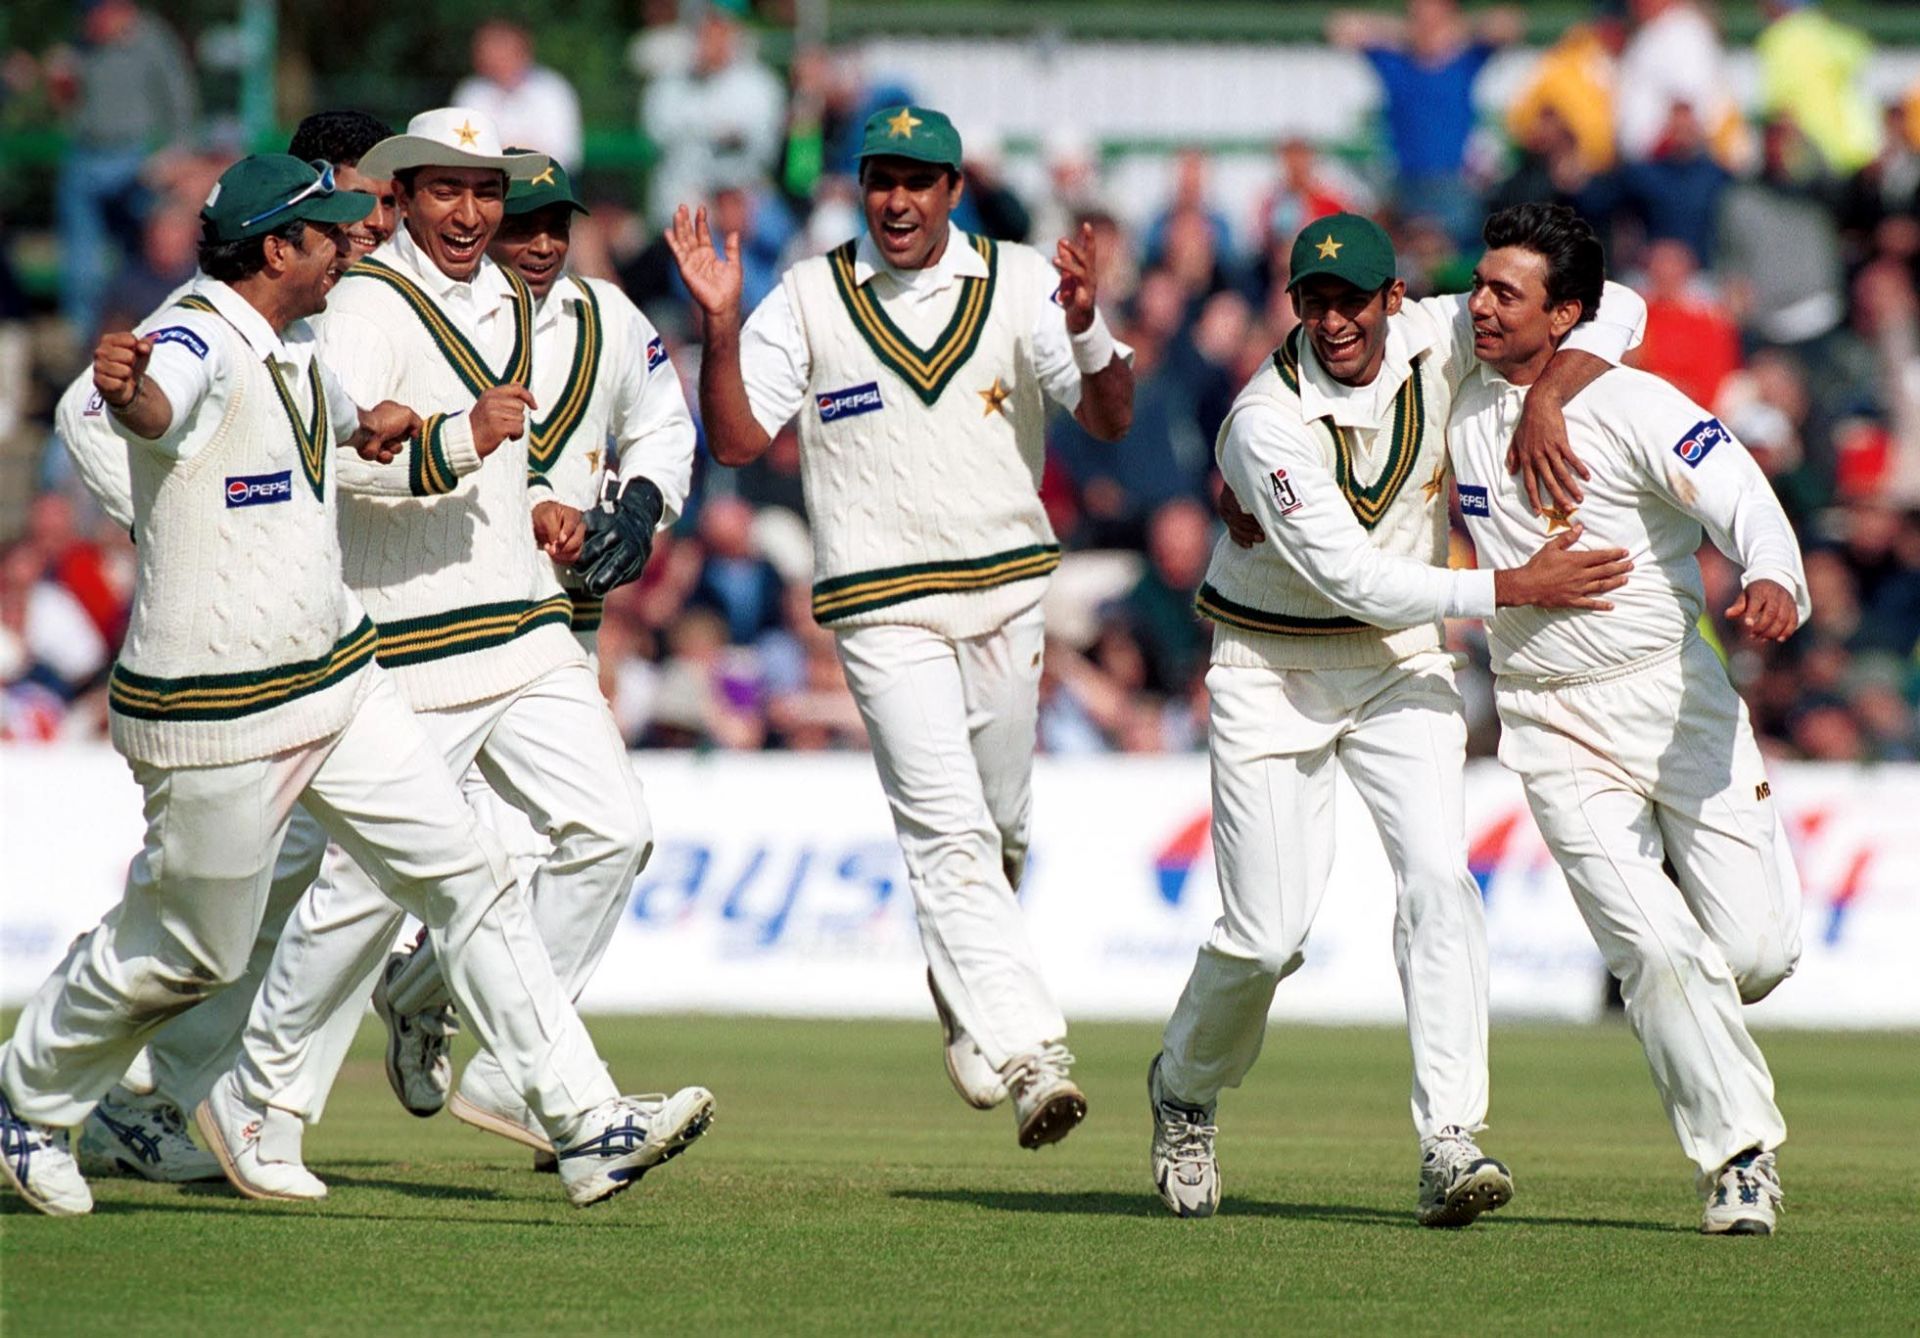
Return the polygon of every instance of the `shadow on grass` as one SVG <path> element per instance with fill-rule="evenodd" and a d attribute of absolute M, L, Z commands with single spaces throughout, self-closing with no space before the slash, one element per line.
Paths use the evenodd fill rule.
<path fill-rule="evenodd" d="M 1172 1219 L 1170 1213 L 1151 1195 L 1098 1191 L 1078 1192 L 902 1189 L 893 1190 L 890 1197 L 909 1201 L 956 1204 L 1008 1212 Z M 1225 1197 L 1218 1212 L 1221 1217 L 1249 1217 L 1350 1223 L 1420 1231 L 1411 1213 L 1353 1205 L 1292 1203 Z M 1691 1228 L 1671 1224 L 1628 1220 L 1497 1213 L 1481 1220 L 1486 1227 L 1517 1226 L 1691 1234 Z"/>
<path fill-rule="evenodd" d="M 154 1214 L 165 1215 L 190 1214 L 201 1217 L 301 1217 L 310 1222 L 323 1221 L 389 1223 L 415 1228 L 436 1225 L 456 1225 L 462 1230 L 473 1228 L 522 1230 L 528 1228 L 564 1230 L 578 1229 L 572 1218 L 535 1218 L 484 1216 L 463 1216 L 450 1223 L 448 1219 L 399 1213 L 342 1211 L 337 1203 L 307 1204 L 294 1202 L 258 1203 L 224 1195 L 217 1187 L 180 1186 L 185 1193 L 173 1199 L 96 1201 L 93 1216 L 108 1218 Z M 627 1222 L 612 1220 L 607 1214 L 593 1213 L 595 1230 L 654 1230 L 658 1225 L 643 1221 Z M 0 1217 L 42 1217 L 37 1211 L 18 1198 L 0 1199 Z"/>
<path fill-rule="evenodd" d="M 907 1189 L 892 1190 L 892 1198 L 912 1201 L 957 1204 L 1009 1212 L 1152 1218 L 1172 1217 L 1152 1195 L 1099 1191 L 1077 1192 Z M 1220 1215 L 1352 1222 L 1395 1227 L 1414 1226 L 1409 1216 L 1361 1206 L 1283 1203 L 1230 1197 L 1221 1204 Z"/>

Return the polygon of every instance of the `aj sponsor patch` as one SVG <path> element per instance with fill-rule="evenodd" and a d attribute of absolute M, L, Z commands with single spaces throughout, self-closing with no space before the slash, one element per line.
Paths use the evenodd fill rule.
<path fill-rule="evenodd" d="M 815 398 L 822 423 L 877 411 L 883 407 L 882 397 L 876 381 L 840 390 L 819 393 Z"/>
<path fill-rule="evenodd" d="M 178 344 L 186 348 L 198 358 L 204 360 L 208 355 L 209 349 L 205 341 L 195 331 L 183 326 L 170 326 L 144 336 L 156 346 L 168 343 Z"/>
<path fill-rule="evenodd" d="M 229 509 L 290 501 L 292 497 L 291 471 L 281 471 L 277 473 L 251 476 L 229 476 L 225 481 L 226 504 Z"/>
<path fill-rule="evenodd" d="M 1490 499 L 1488 490 L 1485 486 L 1458 484 L 1457 489 L 1461 512 L 1465 516 L 1490 518 Z"/>
<path fill-rule="evenodd" d="M 1717 418 L 1710 418 L 1695 425 L 1674 447 L 1674 453 L 1691 468 L 1697 467 L 1715 447 L 1722 442 L 1730 439 L 1730 435 Z"/>
<path fill-rule="evenodd" d="M 646 366 L 650 373 L 666 363 L 668 359 L 667 351 L 662 337 L 656 336 L 649 341 L 646 350 Z"/>
<path fill-rule="evenodd" d="M 1297 511 L 1303 505 L 1292 482 L 1284 469 L 1276 469 L 1270 477 L 1270 485 L 1280 515 L 1285 516 Z"/>
<path fill-rule="evenodd" d="M 102 395 L 97 389 L 89 394 L 83 412 L 82 417 L 98 417 L 104 413 L 104 400 Z"/>

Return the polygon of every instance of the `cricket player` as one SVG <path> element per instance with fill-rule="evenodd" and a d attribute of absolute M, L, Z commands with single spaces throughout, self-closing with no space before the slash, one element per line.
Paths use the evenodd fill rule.
<path fill-rule="evenodd" d="M 657 532 L 678 518 L 690 488 L 695 434 L 680 383 L 658 331 L 616 285 L 566 272 L 573 217 L 586 212 L 563 166 L 551 160 L 538 177 L 509 183 L 502 223 L 488 251 L 494 263 L 521 276 L 534 298 L 534 391 L 545 412 L 530 425 L 528 478 L 534 529 L 572 603 L 570 626 L 590 661 L 594 661 L 603 598 L 611 590 L 640 576 Z M 543 839 L 512 806 L 492 793 L 478 767 L 469 771 L 464 789 L 517 863 L 537 867 L 547 856 Z M 409 995 L 430 999 L 407 1014 L 397 985 L 381 994 L 388 1018 L 404 1036 L 419 1027 L 433 1033 L 432 1010 L 444 1004 L 444 990 L 427 945 L 406 966 Z M 525 1120 L 502 1121 L 496 1108 L 458 1090 L 447 1104 L 455 1118 L 535 1148 L 538 1167 L 551 1170 L 551 1149 L 538 1127 Z"/>
<path fill-rule="evenodd" d="M 1598 608 L 1623 575 L 1622 552 L 1570 553 L 1571 533 L 1508 558 L 1505 571 L 1447 571 L 1446 426 L 1459 382 L 1473 370 L 1473 338 L 1461 296 L 1406 303 L 1388 236 L 1369 219 L 1343 214 L 1315 221 L 1292 247 L 1289 288 L 1301 325 L 1238 397 L 1222 429 L 1217 456 L 1227 483 L 1264 533 L 1256 548 L 1221 539 L 1195 604 L 1215 625 L 1209 676 L 1214 850 L 1224 912 L 1201 949 L 1148 1076 L 1155 1127 L 1150 1162 L 1161 1199 L 1179 1216 L 1211 1216 L 1220 1199 L 1215 1116 L 1220 1089 L 1238 1085 L 1257 1059 L 1276 985 L 1299 968 L 1331 867 L 1335 768 L 1343 769 L 1372 813 L 1396 876 L 1394 951 L 1406 999 L 1413 1064 L 1412 1112 L 1422 1156 L 1416 1218 L 1427 1227 L 1460 1227 L 1512 1198 L 1512 1175 L 1474 1142 L 1488 1109 L 1486 944 L 1480 893 L 1468 871 L 1462 793 L 1466 726 L 1440 619 L 1490 616 L 1497 605 L 1524 603 Z M 1636 342 L 1646 309 L 1634 293 L 1612 288 L 1607 319 L 1556 360 L 1526 410 L 1547 414 Z"/>
<path fill-rule="evenodd" d="M 859 156 L 867 235 L 793 267 L 741 328 L 737 237 L 716 254 L 704 218 L 680 209 L 667 240 L 706 323 L 699 396 L 710 447 L 719 463 L 737 467 L 756 459 L 797 414 L 803 483 L 814 539 L 813 613 L 834 632 L 848 682 L 865 722 L 906 862 L 944 1034 L 949 1078 L 968 1103 L 988 1109 L 1012 1095 L 1019 1144 L 1030 1149 L 1063 1139 L 1085 1115 L 1085 1098 L 1070 1076 L 1065 1021 L 1043 980 L 1015 898 L 1028 843 L 1031 772 L 1044 635 L 1039 603 L 1060 552 L 1038 498 L 1046 397 L 1068 407 L 1094 437 L 1117 441 L 1131 422 L 1132 367 L 1096 309 L 1092 233 L 1059 244 L 1052 265 L 1035 250 L 964 234 L 949 221 L 962 192 L 960 135 L 941 112 L 896 105 L 868 119 Z"/>
<path fill-rule="evenodd" d="M 1791 973 L 1800 954 L 1798 878 L 1747 713 L 1719 658 L 1696 631 L 1706 600 L 1696 556 L 1703 534 L 1742 568 L 1742 593 L 1725 613 L 1758 640 L 1782 641 L 1810 616 L 1808 588 L 1794 532 L 1756 462 L 1713 415 L 1661 379 L 1633 369 L 1611 368 L 1566 408 L 1567 438 L 1589 479 L 1572 512 L 1558 505 L 1536 514 L 1502 467 L 1511 426 L 1530 385 L 1587 318 L 1605 275 L 1602 248 L 1585 222 L 1563 207 L 1524 204 L 1490 218 L 1470 304 L 1479 368 L 1462 387 L 1449 432 L 1463 514 L 1482 558 L 1505 563 L 1569 524 L 1584 527 L 1583 542 L 1627 548 L 1635 566 L 1604 618 L 1581 610 L 1500 609 L 1489 627 L 1504 764 L 1522 778 L 1532 812 L 1621 991 L 1674 1129 L 1706 1195 L 1703 1232 L 1770 1235 L 1781 1196 L 1775 1153 L 1786 1134 L 1766 1062 L 1746 1029 L 1740 1007 L 1763 998 Z"/>
<path fill-rule="evenodd" d="M 423 413 L 422 429 L 406 453 L 343 463 L 341 529 L 345 576 L 380 630 L 379 658 L 456 777 L 477 764 L 492 790 L 527 815 L 554 847 L 528 889 L 534 920 L 566 996 L 576 998 L 604 951 L 635 875 L 651 851 L 651 830 L 639 784 L 592 670 L 570 632 L 571 604 L 546 557 L 529 542 L 528 425 L 535 350 L 533 296 L 523 281 L 487 258 L 510 178 L 533 179 L 549 165 L 543 154 L 505 155 L 490 120 L 467 108 L 441 108 L 414 116 L 406 133 L 377 144 L 361 161 L 365 174 L 395 179 L 404 227 L 341 280 L 318 336 L 323 357 L 352 395 L 403 395 Z M 437 983 L 393 988 L 409 962 L 387 960 L 402 914 L 346 848 L 329 850 L 320 880 L 291 916 L 250 1016 L 240 1062 L 214 1089 L 288 1126 L 274 1147 L 276 1176 L 312 1196 L 324 1188 L 299 1162 L 298 1133 L 312 1084 L 301 1076 L 317 1036 L 370 972 L 385 971 L 373 1000 L 390 1027 L 387 1074 L 410 1111 L 430 1116 L 446 1101 L 451 1075 L 443 1026 L 418 1024 L 447 1010 L 428 1006 Z M 548 1145 L 552 1137 L 482 1037 L 483 1050 L 461 1075 L 465 1104 Z M 648 1136 L 674 1155 L 706 1131 L 712 1116 L 712 1094 L 692 1086 L 647 1107 Z"/>
<path fill-rule="evenodd" d="M 107 334 L 95 352 L 95 386 L 128 444 L 138 564 L 130 628 L 109 682 L 112 737 L 146 794 L 147 838 L 120 905 L 77 944 L 24 1009 L 0 1060 L 0 1166 L 33 1208 L 55 1216 L 91 1212 L 92 1193 L 56 1131 L 80 1123 L 154 1030 L 241 974 L 254 941 L 293 804 L 303 801 L 335 838 L 380 872 L 439 942 L 456 995 L 562 1153 L 565 1188 L 578 1205 L 616 1194 L 665 1155 L 644 1104 L 618 1095 L 553 972 L 497 845 L 475 822 L 440 759 L 374 659 L 377 630 L 340 577 L 335 465 L 357 450 L 379 451 L 421 429 L 417 413 L 389 400 L 363 411 L 322 365 L 304 318 L 322 310 L 347 261 L 342 225 L 364 218 L 374 202 L 294 157 L 248 157 L 222 175 L 202 212 L 201 280 L 190 295 L 133 334 Z M 222 1108 L 229 1097 L 217 1086 L 196 1117 L 228 1174 L 246 1183 L 279 1131 L 268 1120 Z"/>
<path fill-rule="evenodd" d="M 189 1139 L 183 1112 L 192 1111 L 236 1058 L 247 1013 L 292 905 L 317 876 L 327 843 L 325 831 L 302 806 L 296 806 L 280 851 L 262 923 L 244 973 L 231 985 L 160 1027 L 122 1081 L 103 1096 L 80 1129 L 74 1152 L 86 1176 L 125 1174 L 165 1182 L 224 1178 L 217 1160 Z M 343 224 L 350 264 L 385 242 L 392 234 L 397 212 L 390 181 L 369 179 L 356 170 L 363 153 L 393 133 L 384 122 L 357 110 L 331 110 L 310 115 L 297 126 L 287 151 L 295 158 L 332 166 L 336 189 L 369 194 L 375 204 L 364 218 Z M 85 486 L 108 516 L 131 530 L 134 522 L 127 442 L 115 429 L 88 370 L 76 378 L 61 399 L 56 416 L 58 430 Z M 335 1015 L 318 1045 L 315 1072 L 336 1073 L 357 1031 L 361 1009 L 347 1008 Z M 197 279 L 182 285 L 160 304 L 156 316 L 190 293 Z M 313 1106 L 316 1119 L 323 1104 L 324 1085 Z"/>

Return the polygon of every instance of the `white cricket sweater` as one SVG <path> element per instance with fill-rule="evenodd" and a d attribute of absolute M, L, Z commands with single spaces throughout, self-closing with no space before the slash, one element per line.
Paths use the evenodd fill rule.
<path fill-rule="evenodd" d="M 340 465 L 340 534 L 346 579 L 380 629 L 379 657 L 414 710 L 443 709 L 499 696 L 584 655 L 569 631 L 571 604 L 531 534 L 527 436 L 503 442 L 483 463 L 475 453 L 467 412 L 484 389 L 501 383 L 533 383 L 533 303 L 521 280 L 485 259 L 470 284 L 444 276 L 402 231 L 339 281 L 317 326 L 327 364 L 361 405 L 392 399 L 422 414 L 424 430 L 406 454 L 384 466 L 343 453 Z"/>
<path fill-rule="evenodd" d="M 528 452 L 533 504 L 547 497 L 582 511 L 599 504 L 609 472 L 622 484 L 643 476 L 659 487 L 665 505 L 659 528 L 669 527 L 682 512 L 690 488 L 696 434 L 681 384 L 658 330 L 615 284 L 570 274 L 558 279 L 536 309 L 533 389 L 540 408 L 533 416 Z M 587 594 L 569 569 L 555 569 L 572 602 L 572 628 L 591 655 L 604 603 Z"/>
<path fill-rule="evenodd" d="M 180 305 L 157 312 L 138 331 L 156 342 L 148 376 L 175 409 L 168 432 L 150 442 L 111 420 L 127 450 L 138 567 L 128 633 L 109 683 L 110 729 L 115 746 L 130 759 L 165 768 L 228 765 L 278 753 L 329 737 L 345 726 L 370 678 L 375 628 L 341 578 L 335 515 L 334 441 L 357 423 L 352 401 L 323 375 L 309 330 L 298 321 L 277 336 L 261 315 L 223 283 L 204 279 Z"/>
<path fill-rule="evenodd" d="M 1462 389 L 1455 407 L 1450 435 L 1463 513 L 1483 566 L 1518 565 L 1555 531 L 1576 520 L 1585 527 L 1580 548 L 1625 548 L 1634 565 L 1624 586 L 1608 594 L 1612 610 L 1503 608 L 1488 629 L 1493 670 L 1499 675 L 1538 679 L 1573 679 L 1630 665 L 1683 644 L 1706 609 L 1697 553 L 1704 535 L 1743 568 L 1743 585 L 1765 577 L 1793 593 L 1803 624 L 1811 610 L 1801 553 L 1790 523 L 1756 461 L 1713 415 L 1659 377 L 1634 369 L 1613 368 L 1581 392 L 1565 409 L 1570 446 L 1591 472 L 1578 507 L 1569 515 L 1534 515 L 1517 480 L 1505 472 L 1504 453 L 1525 392 L 1483 365 Z"/>
<path fill-rule="evenodd" d="M 916 624 L 956 638 L 984 635 L 1036 604 L 1059 561 L 1059 547 L 1037 493 L 1044 464 L 1044 397 L 1032 347 L 1035 327 L 1058 284 L 1049 261 L 1030 248 L 976 238 L 955 230 L 947 246 L 970 248 L 947 259 L 963 265 L 943 324 L 922 330 L 927 312 L 901 326 L 892 274 L 879 271 L 854 242 L 790 268 L 781 283 L 808 352 L 807 393 L 799 412 L 802 477 L 814 542 L 813 610 L 819 623 L 836 628 L 881 624 Z"/>
<path fill-rule="evenodd" d="M 1245 667 L 1344 668 L 1387 664 L 1442 644 L 1441 618 L 1450 612 L 1483 615 L 1493 610 L 1490 573 L 1483 592 L 1447 571 L 1446 425 L 1457 367 L 1433 319 L 1417 304 L 1390 319 L 1385 360 L 1376 381 L 1364 387 L 1344 387 L 1326 377 L 1302 331 L 1296 330 L 1237 398 L 1222 428 L 1217 453 L 1224 475 L 1267 530 L 1268 542 L 1246 551 L 1221 538 L 1195 602 L 1197 610 L 1216 624 L 1212 662 Z M 1425 565 L 1413 602 L 1384 609 L 1352 607 L 1354 591 L 1328 583 L 1354 572 L 1319 572 L 1294 549 L 1298 518 L 1316 519 L 1308 505 L 1344 505 L 1363 528 L 1372 551 Z M 1256 449 L 1257 428 L 1283 426 L 1301 458 L 1290 472 Z M 1387 618 L 1385 627 L 1362 620 L 1361 612 Z"/>
<path fill-rule="evenodd" d="M 1326 375 L 1303 332 L 1296 330 L 1237 398 L 1220 433 L 1216 456 L 1228 485 L 1261 522 L 1267 542 L 1247 551 L 1221 537 L 1196 600 L 1197 611 L 1215 622 L 1213 663 L 1280 670 L 1380 666 L 1442 645 L 1443 617 L 1490 617 L 1494 609 L 1493 571 L 1448 572 L 1448 472 L 1446 426 L 1459 384 L 1478 366 L 1465 297 L 1454 294 L 1405 304 L 1389 321 L 1383 366 L 1366 386 L 1347 386 Z M 1616 363 L 1644 329 L 1645 303 L 1629 289 L 1608 283 L 1596 318 L 1576 328 L 1564 345 Z"/>

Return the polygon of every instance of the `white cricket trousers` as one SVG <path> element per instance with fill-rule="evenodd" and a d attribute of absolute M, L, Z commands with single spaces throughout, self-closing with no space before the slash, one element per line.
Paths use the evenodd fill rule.
<path fill-rule="evenodd" d="M 1623 994 L 1628 1015 L 1685 1154 L 1708 1176 L 1747 1148 L 1775 1149 L 1786 1137 L 1767 1064 L 1745 1027 L 1740 1005 L 1762 998 L 1791 973 L 1799 957 L 1800 885 L 1745 708 L 1712 648 L 1692 636 L 1683 646 L 1624 669 L 1557 686 L 1503 676 L 1495 686 L 1502 727 L 1499 760 L 1521 777 L 1537 825 Z M 1670 860 L 1678 884 L 1662 867 Z"/>
<path fill-rule="evenodd" d="M 159 1024 L 241 975 L 256 937 L 282 838 L 295 802 L 303 802 L 339 843 L 375 869 L 442 946 L 455 992 L 477 1036 L 494 1050 L 556 1144 L 571 1137 L 589 1109 L 617 1095 L 582 1024 L 561 989 L 497 844 L 478 827 L 437 752 L 384 674 L 375 668 L 355 714 L 338 736 L 266 759 L 229 766 L 168 770 L 132 764 L 146 797 L 147 834 L 121 903 L 76 946 L 28 1004 L 0 1063 L 0 1087 L 24 1119 L 65 1127 L 83 1119 Z"/>
<path fill-rule="evenodd" d="M 1209 672 L 1214 855 L 1223 908 L 1165 1031 L 1161 1081 L 1181 1101 L 1210 1107 L 1223 1087 L 1237 1087 L 1259 1055 L 1276 986 L 1303 964 L 1308 935 L 1326 889 L 1334 853 L 1335 766 L 1342 767 L 1374 819 L 1397 880 L 1393 950 L 1403 988 L 1413 1060 L 1412 1117 L 1422 1139 L 1447 1126 L 1482 1129 L 1489 1099 L 1486 942 L 1483 903 L 1467 867 L 1463 791 L 1466 725 L 1449 655 L 1432 650 L 1380 668 L 1285 670 L 1214 665 Z"/>
<path fill-rule="evenodd" d="M 628 899 L 633 879 L 651 850 L 652 831 L 639 782 L 592 671 L 577 663 L 557 667 L 520 689 L 485 701 L 416 715 L 444 769 L 459 777 L 476 765 L 494 792 L 527 815 L 554 847 L 528 889 L 532 917 L 564 996 L 576 999 L 604 953 Z M 329 849 L 320 879 L 291 916 L 252 1009 L 238 1071 L 242 1091 L 254 1102 L 311 1117 L 324 1058 L 315 1045 L 341 1007 L 358 1007 L 360 982 L 380 972 L 404 916 L 348 848 Z M 506 1055 L 474 1060 L 501 1077 Z"/>
<path fill-rule="evenodd" d="M 189 1113 L 209 1094 L 213 1083 L 236 1064 L 249 1012 L 286 923 L 296 904 L 318 876 L 328 844 L 327 833 L 303 806 L 295 806 L 273 871 L 264 916 L 242 975 L 192 1009 L 169 1020 L 157 1029 L 123 1081 L 136 1091 L 156 1090 Z M 352 994 L 352 1005 L 338 1010 L 327 1022 L 302 1075 L 314 1086 L 308 1118 L 319 1120 L 326 1095 L 357 1034 L 373 984 L 371 976 Z"/>
<path fill-rule="evenodd" d="M 1042 613 L 1037 606 L 987 635 L 962 640 L 905 624 L 862 627 L 837 632 L 836 643 L 851 691 L 865 722 L 883 791 L 888 799 L 913 893 L 922 943 L 936 985 L 960 1025 L 995 1068 L 1065 1036 L 1066 1022 L 1044 981 L 1015 895 L 1029 846 L 1032 771 L 1044 637 Z"/>

